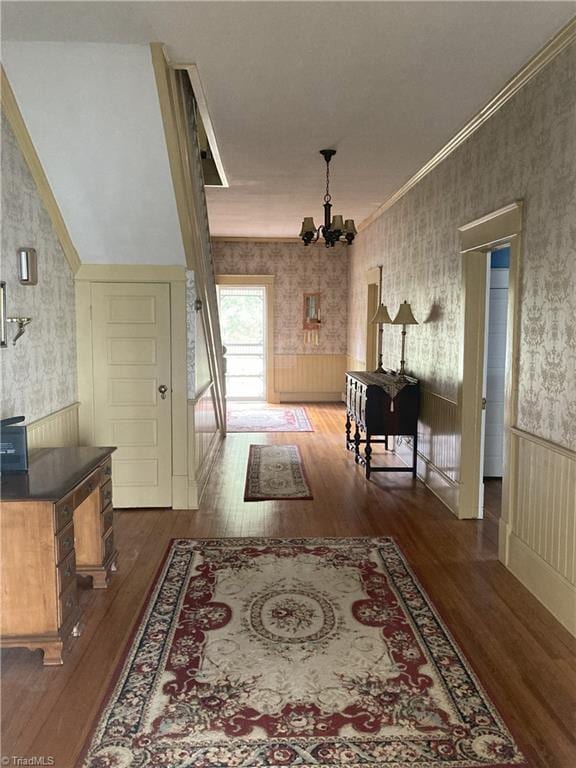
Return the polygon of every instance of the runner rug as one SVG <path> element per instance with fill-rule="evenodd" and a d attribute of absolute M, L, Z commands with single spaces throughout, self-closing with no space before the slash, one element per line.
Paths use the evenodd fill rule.
<path fill-rule="evenodd" d="M 87 768 L 147 768 L 162 766 L 173 768 L 287 767 L 313 768 L 465 768 L 527 766 L 507 729 L 391 538 L 261 540 L 257 539 L 173 540 L 140 620 L 116 682 L 104 706 L 81 765 Z"/>
<path fill-rule="evenodd" d="M 285 500 L 308 500 L 313 498 L 305 473 L 298 447 L 294 445 L 250 445 L 244 496 L 244 501 Z"/>
<path fill-rule="evenodd" d="M 227 432 L 303 432 L 314 431 L 303 407 L 293 407 L 258 405 L 242 403 L 229 403 L 227 407 Z"/>

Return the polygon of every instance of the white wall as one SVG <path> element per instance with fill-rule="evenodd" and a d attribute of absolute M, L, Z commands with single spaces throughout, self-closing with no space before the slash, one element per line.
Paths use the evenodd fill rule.
<path fill-rule="evenodd" d="M 131 263 L 177 265 L 185 262 L 149 46 L 82 43 L 18 43 L 3 43 L 3 63 L 29 131 L 81 261 L 89 263 Z"/>

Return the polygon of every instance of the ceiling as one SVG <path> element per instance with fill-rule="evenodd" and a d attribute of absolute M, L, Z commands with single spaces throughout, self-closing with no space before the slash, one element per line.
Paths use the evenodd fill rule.
<path fill-rule="evenodd" d="M 6 40 L 131 43 L 165 42 L 170 61 L 197 65 L 230 188 L 207 189 L 211 231 L 216 236 L 296 237 L 303 215 L 321 221 L 325 163 L 317 151 L 328 146 L 338 149 L 331 166 L 334 212 L 360 222 L 369 216 L 449 140 L 576 12 L 576 2 L 150 2 L 2 2 L 2 37 Z"/>

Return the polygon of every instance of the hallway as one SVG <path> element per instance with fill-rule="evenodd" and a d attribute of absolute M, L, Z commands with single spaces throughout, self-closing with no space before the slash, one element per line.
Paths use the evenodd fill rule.
<path fill-rule="evenodd" d="M 344 447 L 344 410 L 342 405 L 321 404 L 306 406 L 315 432 L 227 435 L 198 512 L 162 510 L 116 512 L 116 523 L 119 569 L 107 591 L 82 591 L 86 625 L 82 636 L 74 642 L 62 668 L 42 668 L 39 653 L 16 649 L 2 651 L 2 698 L 11 705 L 2 712 L 3 755 L 52 757 L 57 768 L 71 768 L 87 735 L 171 537 L 310 536 L 394 536 L 434 604 L 491 695 L 533 768 L 572 768 L 576 759 L 572 717 L 576 684 L 576 642 L 497 560 L 497 529 L 493 520 L 460 522 L 420 483 L 406 474 L 379 474 L 369 483 Z M 315 500 L 244 503 L 243 492 L 249 443 L 298 444 Z"/>

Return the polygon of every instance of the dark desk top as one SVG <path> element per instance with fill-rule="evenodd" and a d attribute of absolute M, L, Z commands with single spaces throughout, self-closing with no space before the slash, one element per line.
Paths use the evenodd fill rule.
<path fill-rule="evenodd" d="M 117 449 L 114 447 L 64 447 L 40 449 L 30 457 L 29 472 L 21 474 L 3 474 L 0 479 L 0 496 L 3 501 L 56 501 L 62 498 L 87 476 L 110 454 Z"/>

